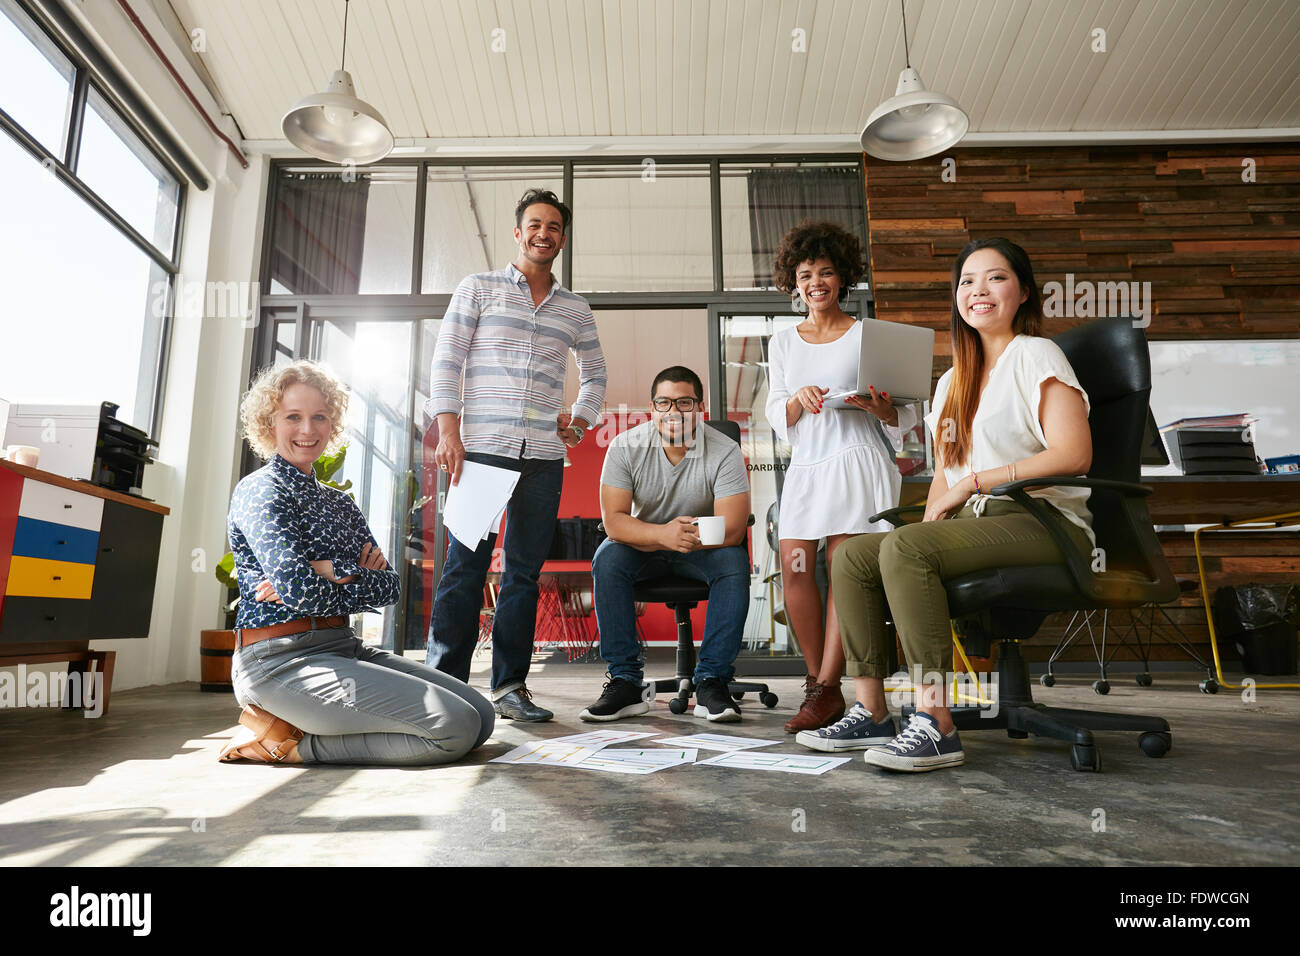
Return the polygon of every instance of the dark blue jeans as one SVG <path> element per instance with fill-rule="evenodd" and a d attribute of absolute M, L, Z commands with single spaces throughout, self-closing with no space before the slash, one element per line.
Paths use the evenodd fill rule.
<path fill-rule="evenodd" d="M 503 571 L 492 631 L 493 662 L 491 685 L 494 696 L 500 697 L 526 682 L 533 648 L 540 570 L 552 543 L 562 486 L 563 459 L 517 459 L 467 452 L 466 460 L 522 472 L 506 508 L 503 556 Z M 449 534 L 450 545 L 432 610 L 425 663 L 462 681 L 468 681 L 471 659 L 477 640 L 483 591 L 497 537 L 494 533 L 472 550 Z"/>
<path fill-rule="evenodd" d="M 594 602 L 600 636 L 601 655 L 608 664 L 611 676 L 639 683 L 643 676 L 642 659 L 635 629 L 634 586 L 637 581 L 670 573 L 707 582 L 710 586 L 705 627 L 693 680 L 697 683 L 710 676 L 730 681 L 734 673 L 734 661 L 739 651 L 749 604 L 750 566 L 747 550 L 740 546 L 701 549 L 686 553 L 663 551 L 644 552 L 606 538 L 593 556 Z"/>

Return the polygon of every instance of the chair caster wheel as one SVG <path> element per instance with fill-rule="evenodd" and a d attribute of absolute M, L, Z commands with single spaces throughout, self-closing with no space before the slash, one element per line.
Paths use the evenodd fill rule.
<path fill-rule="evenodd" d="M 732 699 L 736 701 L 740 701 L 744 699 L 745 695 L 744 691 L 731 694 Z"/>
<path fill-rule="evenodd" d="M 1025 731 L 1011 729 L 1007 729 L 1007 736 L 1011 739 L 1026 739 L 1029 737 L 1029 733 Z"/>
<path fill-rule="evenodd" d="M 1216 680 L 1212 678 L 1202 681 L 1199 685 L 1200 692 L 1207 694 L 1216 694 L 1218 691 L 1220 686 Z"/>
<path fill-rule="evenodd" d="M 777 706 L 778 698 L 776 694 L 769 692 L 760 694 L 759 700 L 766 708 L 773 708 Z"/>
<path fill-rule="evenodd" d="M 1145 687 L 1150 687 L 1153 683 L 1153 679 L 1151 673 L 1143 673 L 1138 675 L 1137 675 L 1135 679 L 1138 686 Z"/>
<path fill-rule="evenodd" d="M 674 714 L 679 715 L 684 713 L 687 705 L 686 701 L 678 697 L 674 697 L 668 701 L 669 710 Z"/>
<path fill-rule="evenodd" d="M 1039 683 L 1045 687 L 1052 687 L 1056 682 L 1055 678 L 1051 673 L 1046 673 L 1040 676 Z"/>
<path fill-rule="evenodd" d="M 1110 686 L 1108 682 L 1104 680 L 1097 680 L 1091 685 L 1094 692 L 1100 695 L 1107 695 L 1109 692 Z"/>
<path fill-rule="evenodd" d="M 1171 733 L 1166 732 L 1148 732 L 1142 734 L 1139 739 L 1140 748 L 1148 757 L 1157 758 L 1162 757 L 1171 749 L 1172 741 Z"/>
<path fill-rule="evenodd" d="M 1085 746 L 1076 744 L 1071 746 L 1070 755 L 1070 762 L 1073 769 L 1077 771 L 1088 772 L 1099 772 L 1101 768 L 1101 763 L 1099 751 L 1095 746 Z"/>

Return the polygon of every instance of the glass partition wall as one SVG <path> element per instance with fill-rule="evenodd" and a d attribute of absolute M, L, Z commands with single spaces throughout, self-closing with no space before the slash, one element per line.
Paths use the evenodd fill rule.
<path fill-rule="evenodd" d="M 447 484 L 431 461 L 437 437 L 423 410 L 438 331 L 452 291 L 465 275 L 503 267 L 515 257 L 514 204 L 530 186 L 552 189 L 574 208 L 574 223 L 555 270 L 565 285 L 588 298 L 595 315 L 609 374 L 603 419 L 568 457 L 560 519 L 599 519 L 598 481 L 605 445 L 617 433 L 649 418 L 649 382 L 671 363 L 691 366 L 705 383 L 708 417 L 740 422 L 756 521 L 751 534 L 752 589 L 741 669 L 748 673 L 799 673 L 798 643 L 781 622 L 779 569 L 770 525 L 781 493 L 781 472 L 790 455 L 765 422 L 766 350 L 772 333 L 798 321 L 788 298 L 772 288 L 771 267 L 776 244 L 789 227 L 806 218 L 832 219 L 867 240 L 862 171 L 857 156 L 779 157 L 567 160 L 391 161 L 356 170 L 311 163 L 281 162 L 272 169 L 263 269 L 262 313 L 255 344 L 255 368 L 308 357 L 327 363 L 352 389 L 347 454 L 334 482 L 346 484 L 403 580 L 403 601 L 381 615 L 365 615 L 364 638 L 391 649 L 422 649 L 446 543 L 438 509 Z M 865 281 L 850 297 L 849 311 L 871 315 L 871 294 Z M 577 370 L 571 361 L 566 380 L 566 402 L 577 394 Z"/>

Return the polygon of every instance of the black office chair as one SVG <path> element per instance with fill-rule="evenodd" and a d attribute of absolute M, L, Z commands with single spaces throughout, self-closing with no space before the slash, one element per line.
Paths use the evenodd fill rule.
<path fill-rule="evenodd" d="M 690 613 L 701 601 L 708 600 L 709 587 L 706 582 L 670 574 L 637 583 L 634 588 L 634 599 L 639 602 L 664 604 L 674 612 L 677 627 L 676 676 L 651 680 L 656 694 L 661 691 L 676 691 L 676 696 L 669 700 L 669 710 L 676 715 L 684 713 L 694 690 L 693 677 L 696 661 Z M 766 684 L 733 680 L 729 684 L 729 694 L 739 702 L 748 691 L 757 693 L 762 704 L 771 709 L 777 705 L 778 698 Z M 712 427 L 739 444 L 740 428 L 738 423 L 730 421 L 705 421 Z M 752 513 L 747 519 L 747 527 L 755 524 Z"/>
<path fill-rule="evenodd" d="M 1016 740 L 1033 734 L 1071 742 L 1070 761 L 1075 770 L 1100 771 L 1100 756 L 1092 730 L 1141 731 L 1140 748 L 1150 757 L 1161 757 L 1172 747 L 1168 722 L 1156 717 L 1050 707 L 1034 702 L 1019 642 L 1031 638 L 1050 612 L 1140 607 L 1151 602 L 1166 604 L 1178 595 L 1178 587 L 1160 547 L 1144 500 L 1152 490 L 1139 485 L 1141 448 L 1150 388 L 1149 354 L 1144 332 L 1126 317 L 1098 320 L 1069 330 L 1053 339 L 1065 353 L 1089 398 L 1093 459 L 1088 476 L 1031 478 L 997 485 L 989 493 L 1012 497 L 1040 521 L 1067 557 L 1066 565 L 1000 567 L 945 581 L 950 613 L 968 653 L 987 657 L 992 640 L 998 640 L 998 714 L 982 718 L 977 707 L 953 707 L 953 720 L 962 730 L 1003 729 Z M 1105 560 L 1105 571 L 1091 571 L 1092 564 L 1048 516 L 1047 509 L 1026 491 L 1047 486 L 1088 487 L 1092 492 L 1087 504 L 1093 515 L 1093 530 Z M 904 524 L 903 516 L 924 513 L 924 507 L 914 506 L 882 512 L 871 519 Z"/>

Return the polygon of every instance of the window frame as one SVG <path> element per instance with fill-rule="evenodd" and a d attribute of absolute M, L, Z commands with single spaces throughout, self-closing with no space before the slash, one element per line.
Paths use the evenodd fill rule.
<path fill-rule="evenodd" d="M 27 25 L 38 32 L 73 65 L 72 100 L 65 122 L 62 156 L 50 151 L 11 116 L 0 102 L 0 128 L 116 229 L 164 273 L 168 286 L 152 373 L 152 393 L 149 397 L 148 433 L 159 434 L 166 381 L 189 185 L 205 190 L 208 182 L 125 82 L 98 52 L 62 9 L 37 6 L 29 0 L 8 0 L 0 15 L 26 17 Z M 92 88 L 102 102 L 177 183 L 177 210 L 168 254 L 157 248 L 77 175 L 85 116 Z M 135 358 L 143 370 L 146 357 L 143 352 Z"/>

